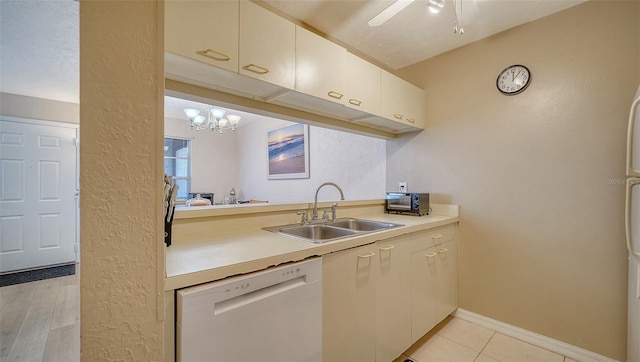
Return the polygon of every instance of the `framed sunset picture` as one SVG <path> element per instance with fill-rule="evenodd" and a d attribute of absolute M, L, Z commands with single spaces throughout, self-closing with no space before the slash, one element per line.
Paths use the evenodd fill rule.
<path fill-rule="evenodd" d="M 268 132 L 268 179 L 286 179 L 309 178 L 309 146 L 308 125 L 302 124 L 294 124 L 289 126 L 273 130 Z"/>

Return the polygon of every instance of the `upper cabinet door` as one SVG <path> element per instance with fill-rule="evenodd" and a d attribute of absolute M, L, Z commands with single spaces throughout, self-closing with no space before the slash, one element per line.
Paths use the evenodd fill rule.
<path fill-rule="evenodd" d="M 347 101 L 345 85 L 345 75 L 347 51 L 338 45 L 311 32 L 296 25 L 296 69 L 295 90 L 310 95 L 320 98 L 343 104 Z"/>
<path fill-rule="evenodd" d="M 295 57 L 295 24 L 247 0 L 242 0 L 240 4 L 239 73 L 248 76 L 259 79 L 291 89 L 294 87 Z"/>
<path fill-rule="evenodd" d="M 357 109 L 370 114 L 380 114 L 380 103 L 381 69 L 361 58 L 356 56 L 351 53 L 347 53 L 346 72 L 348 76 L 346 80 L 346 100 L 345 105 L 352 108 Z"/>
<path fill-rule="evenodd" d="M 386 118 L 418 128 L 424 128 L 424 91 L 421 89 L 397 77 L 386 71 L 381 70 L 381 99 L 380 104 L 381 110 L 380 115 Z"/>
<path fill-rule="evenodd" d="M 231 0 L 201 1 L 185 0 L 170 0 L 165 2 L 165 43 L 166 51 L 238 73 L 238 37 L 239 15 L 239 0 Z"/>

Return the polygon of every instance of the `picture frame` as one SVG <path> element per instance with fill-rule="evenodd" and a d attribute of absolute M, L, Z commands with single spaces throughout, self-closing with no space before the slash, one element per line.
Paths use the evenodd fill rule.
<path fill-rule="evenodd" d="M 309 178 L 309 126 L 305 124 L 294 124 L 288 126 L 272 130 L 267 132 L 267 167 L 268 179 L 298 179 Z"/>

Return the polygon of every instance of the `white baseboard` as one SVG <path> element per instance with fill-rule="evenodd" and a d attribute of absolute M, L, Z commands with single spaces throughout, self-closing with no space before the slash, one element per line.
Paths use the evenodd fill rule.
<path fill-rule="evenodd" d="M 517 339 L 582 362 L 618 362 L 618 361 L 578 347 L 511 325 L 484 316 L 462 309 L 458 308 L 452 315 L 459 318 Z"/>

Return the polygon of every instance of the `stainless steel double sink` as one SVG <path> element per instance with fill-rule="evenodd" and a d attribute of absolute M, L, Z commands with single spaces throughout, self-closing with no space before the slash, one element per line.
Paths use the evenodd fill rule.
<path fill-rule="evenodd" d="M 335 221 L 328 221 L 323 223 L 305 224 L 306 225 L 296 224 L 268 227 L 262 228 L 265 230 L 300 239 L 313 243 L 323 243 L 351 236 L 353 236 L 399 227 L 405 225 L 392 223 L 352 218 L 342 218 Z"/>

